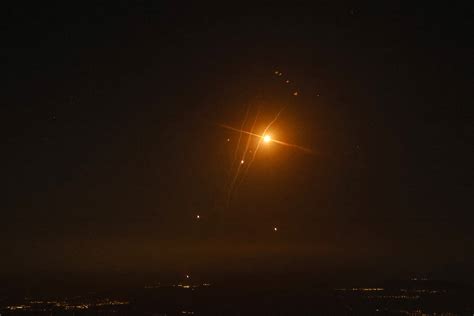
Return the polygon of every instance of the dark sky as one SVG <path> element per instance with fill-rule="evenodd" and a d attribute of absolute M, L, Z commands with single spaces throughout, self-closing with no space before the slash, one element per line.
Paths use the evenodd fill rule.
<path fill-rule="evenodd" d="M 0 216 L 0 279 L 13 280 L 91 275 L 107 278 L 163 278 L 188 274 L 201 278 L 266 274 L 282 276 L 302 274 L 332 280 L 362 277 L 401 277 L 420 273 L 474 281 L 473 148 L 473 9 L 445 3 L 441 6 L 385 4 L 361 6 L 320 1 L 311 6 L 262 4 L 244 5 L 165 5 L 146 1 L 122 2 L 113 6 L 12 6 L 3 9 L 2 52 L 4 82 L 2 96 L 2 178 L 5 186 Z M 225 204 L 225 188 L 231 155 L 238 134 L 216 126 L 220 123 L 240 127 L 248 105 L 261 109 L 260 129 L 284 105 L 285 109 L 273 129 L 279 139 L 314 149 L 314 156 L 276 144 L 260 152 L 228 208 Z M 275 69 L 283 73 L 282 78 L 274 75 Z M 289 86 L 281 78 L 291 79 Z"/>

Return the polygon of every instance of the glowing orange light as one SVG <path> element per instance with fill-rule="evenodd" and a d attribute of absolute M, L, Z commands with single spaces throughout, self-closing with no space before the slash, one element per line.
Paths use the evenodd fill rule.
<path fill-rule="evenodd" d="M 278 229 L 279 228 L 275 227 L 272 229 L 276 232 Z"/>
<path fill-rule="evenodd" d="M 200 215 L 197 215 L 196 218 L 199 219 L 200 219 Z"/>
<path fill-rule="evenodd" d="M 266 135 L 263 137 L 263 141 L 266 143 L 269 143 L 272 139 L 270 135 Z"/>
<path fill-rule="evenodd" d="M 314 154 L 313 150 L 302 146 L 285 142 L 275 139 L 271 138 L 271 142 L 272 142 L 289 147 L 292 147 L 303 151 L 309 154 Z M 234 131 L 257 137 L 261 139 L 265 137 L 266 136 L 262 135 L 247 131 L 235 128 L 231 126 L 223 124 L 217 124 L 221 127 Z M 241 160 L 240 164 L 244 164 L 244 160 Z"/>
<path fill-rule="evenodd" d="M 240 160 L 242 161 L 239 163 L 244 164 L 244 160 Z"/>

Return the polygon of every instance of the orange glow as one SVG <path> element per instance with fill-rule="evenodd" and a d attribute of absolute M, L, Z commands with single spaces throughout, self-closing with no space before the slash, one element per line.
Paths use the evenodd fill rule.
<path fill-rule="evenodd" d="M 264 137 L 269 136 L 270 138 L 269 142 L 270 141 L 284 146 L 291 147 L 298 149 L 309 154 L 314 154 L 313 150 L 305 147 L 294 144 L 288 143 L 280 140 L 274 139 L 269 135 L 261 135 L 251 132 L 235 128 L 231 126 L 224 124 L 218 124 L 218 126 L 234 131 L 239 132 L 256 137 L 263 139 L 264 142 L 267 142 Z M 244 160 L 240 160 L 240 164 L 244 164 Z M 265 130 L 264 133 L 266 132 Z"/>
<path fill-rule="evenodd" d="M 270 135 L 266 135 L 263 137 L 263 141 L 266 143 L 269 143 L 272 139 Z"/>

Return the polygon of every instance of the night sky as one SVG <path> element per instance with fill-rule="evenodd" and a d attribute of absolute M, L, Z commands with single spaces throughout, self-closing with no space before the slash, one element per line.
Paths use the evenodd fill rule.
<path fill-rule="evenodd" d="M 212 5 L 162 4 L 144 1 L 128 2 L 112 5 L 81 6 L 11 5 L 2 9 L 2 72 L 4 79 L 1 101 L 3 199 L 0 214 L 0 279 L 13 284 L 35 280 L 64 280 L 91 276 L 102 280 L 179 278 L 187 274 L 200 280 L 262 275 L 332 281 L 404 277 L 423 274 L 474 282 L 473 123 L 473 8 L 444 4 L 417 5 L 384 4 L 361 6 L 320 1 L 310 6 L 294 4 Z M 283 106 L 283 111 L 271 129 L 272 137 L 313 150 L 312 154 L 274 143 L 261 148 L 247 175 L 233 193 L 230 203 L 226 200 L 231 161 L 239 133 L 218 126 L 223 123 L 240 129 L 248 107 L 252 118 L 260 111 L 256 126 L 261 131 Z"/>

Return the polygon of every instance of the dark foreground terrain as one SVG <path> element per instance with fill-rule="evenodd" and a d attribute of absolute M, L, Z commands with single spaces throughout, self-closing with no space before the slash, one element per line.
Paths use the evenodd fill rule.
<path fill-rule="evenodd" d="M 256 283 L 247 286 L 231 284 L 216 285 L 208 283 L 179 282 L 163 284 L 159 283 L 124 290 L 89 292 L 84 295 L 48 295 L 40 294 L 25 296 L 18 294 L 1 296 L 0 315 L 216 315 L 430 315 L 474 315 L 474 292 L 472 287 L 452 283 L 414 278 L 409 280 L 388 282 L 372 287 L 351 287 L 333 288 L 307 285 L 295 286 Z"/>

